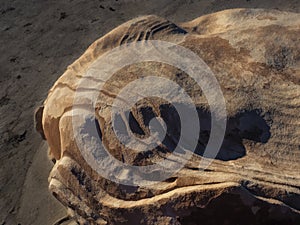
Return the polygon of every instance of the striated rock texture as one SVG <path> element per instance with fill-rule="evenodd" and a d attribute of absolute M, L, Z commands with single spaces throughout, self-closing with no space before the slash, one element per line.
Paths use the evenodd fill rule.
<path fill-rule="evenodd" d="M 43 106 L 36 113 L 36 128 L 49 143 L 49 153 L 55 164 L 49 178 L 49 189 L 58 200 L 69 209 L 70 218 L 80 224 L 144 224 L 151 225 L 180 224 L 184 225 L 201 224 L 300 224 L 300 115 L 300 14 L 265 10 L 237 9 L 224 11 L 198 18 L 192 21 L 177 25 L 156 16 L 148 16 L 140 17 L 123 24 L 93 43 L 83 55 L 69 67 L 53 86 Z M 105 83 L 95 104 L 95 121 L 79 120 L 83 129 L 88 122 L 96 124 L 99 136 L 107 150 L 120 162 L 138 166 L 151 165 L 167 157 L 172 153 L 179 138 L 181 124 L 197 123 L 197 121 L 181 121 L 173 106 L 163 99 L 150 97 L 141 100 L 130 109 L 131 120 L 125 121 L 121 114 L 119 119 L 137 136 L 144 138 L 150 136 L 149 121 L 155 117 L 160 117 L 165 121 L 167 134 L 164 140 L 151 151 L 137 152 L 121 143 L 116 136 L 112 128 L 113 124 L 111 113 L 113 102 L 123 88 L 136 79 L 149 76 L 163 77 L 177 83 L 189 94 L 197 109 L 201 128 L 196 149 L 191 149 L 184 145 L 179 153 L 174 155 L 174 161 L 179 163 L 186 158 L 191 157 L 183 168 L 164 181 L 146 186 L 128 186 L 110 180 L 95 171 L 84 159 L 75 138 L 73 127 L 74 117 L 80 116 L 80 112 L 73 107 L 75 93 L 84 93 L 90 86 L 79 87 L 81 80 L 86 74 L 93 62 L 115 47 L 140 40 L 161 40 L 171 42 L 189 49 L 198 55 L 210 68 L 218 80 L 226 102 L 227 118 L 227 126 L 224 141 L 216 158 L 206 170 L 198 169 L 199 161 L 206 160 L 202 156 L 210 134 L 210 121 L 212 117 L 207 101 L 200 88 L 188 74 L 173 66 L 158 62 L 143 62 L 126 66 L 112 75 Z M 103 80 L 87 75 L 88 80 L 101 83 Z M 152 88 L 163 89 L 159 84 L 149 84 Z M 141 91 L 149 87 L 142 86 L 135 89 Z M 80 107 L 84 108 L 85 100 L 83 96 Z M 170 94 L 171 98 L 177 101 L 177 96 Z M 89 135 L 89 131 L 83 131 L 82 135 Z M 154 171 L 149 171 L 149 181 Z M 131 175 L 125 175 L 126 180 Z"/>

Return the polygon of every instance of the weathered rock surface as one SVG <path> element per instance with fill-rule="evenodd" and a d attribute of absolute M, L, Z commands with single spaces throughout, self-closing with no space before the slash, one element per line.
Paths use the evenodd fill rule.
<path fill-rule="evenodd" d="M 300 75 L 300 14 L 263 10 L 238 9 L 225 11 L 201 17 L 192 21 L 177 25 L 156 16 L 145 16 L 130 21 L 118 27 L 92 44 L 82 56 L 68 68 L 51 89 L 43 107 L 38 111 L 36 128 L 48 142 L 50 156 L 56 161 L 49 178 L 49 187 L 54 196 L 67 207 L 72 217 L 81 224 L 261 224 L 299 224 L 300 218 L 300 131 L 299 127 L 300 91 L 299 81 Z M 87 123 L 96 122 L 101 140 L 112 155 L 121 162 L 133 165 L 142 166 L 155 163 L 171 154 L 178 140 L 178 132 L 180 128 L 179 118 L 174 109 L 169 103 L 161 99 L 149 98 L 142 100 L 132 108 L 130 123 L 123 121 L 137 136 L 146 137 L 150 136 L 149 121 L 156 116 L 162 117 L 167 124 L 167 135 L 162 143 L 150 152 L 138 153 L 119 142 L 112 128 L 111 108 L 115 98 L 126 85 L 135 80 L 149 75 L 167 78 L 175 82 L 184 88 L 196 105 L 201 127 L 198 144 L 195 153 L 182 169 L 165 181 L 145 187 L 141 186 L 132 187 L 112 182 L 99 174 L 84 160 L 74 136 L 72 118 L 80 116 L 74 107 L 75 92 L 83 93 L 88 90 L 89 86 L 78 88 L 82 78 L 97 59 L 116 46 L 141 40 L 162 40 L 175 43 L 191 50 L 203 59 L 211 69 L 219 82 L 225 98 L 228 118 L 225 139 L 216 160 L 205 170 L 198 170 L 199 161 L 206 160 L 202 157 L 210 132 L 210 114 L 207 101 L 200 88 L 186 73 L 172 66 L 157 62 L 145 62 L 127 66 L 116 72 L 104 85 L 95 104 L 96 121 L 81 121 L 83 128 Z M 194 149 L 182 148 L 181 153 L 174 156 L 174 160 L 179 162 L 188 157 Z M 102 83 L 100 79 L 87 76 L 91 81 Z M 82 108 L 86 102 L 83 96 L 81 104 L 77 106 Z M 141 91 L 148 87 L 136 87 Z M 177 96 L 170 95 L 175 101 Z M 149 180 L 153 171 L 149 171 Z M 163 88 L 157 84 L 152 85 Z"/>

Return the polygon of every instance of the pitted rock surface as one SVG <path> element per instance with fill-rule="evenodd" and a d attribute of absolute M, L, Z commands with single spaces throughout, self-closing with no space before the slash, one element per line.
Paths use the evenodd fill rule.
<path fill-rule="evenodd" d="M 299 224 L 300 218 L 300 119 L 299 115 L 300 103 L 300 14 L 270 10 L 250 9 L 234 9 L 203 16 L 192 21 L 177 25 L 162 18 L 151 16 L 139 17 L 118 27 L 92 44 L 82 56 L 71 65 L 52 87 L 44 104 L 37 112 L 37 129 L 48 142 L 50 158 L 56 162 L 49 178 L 49 189 L 57 199 L 68 208 L 70 216 L 80 224 L 162 224 L 290 224 Z M 150 165 L 157 162 L 172 153 L 180 135 L 180 118 L 170 103 L 160 98 L 146 98 L 137 103 L 130 112 L 131 120 L 126 122 L 120 114 L 120 119 L 139 137 L 144 138 L 150 136 L 149 121 L 154 117 L 160 116 L 167 124 L 167 134 L 163 142 L 150 152 L 137 152 L 124 146 L 117 138 L 112 128 L 111 108 L 114 100 L 123 88 L 131 82 L 142 77 L 152 76 L 163 77 L 179 84 L 189 95 L 194 102 L 197 109 L 201 128 L 197 148 L 193 149 L 184 148 L 178 156 L 178 163 L 192 153 L 192 157 L 182 169 L 167 180 L 148 187 L 134 187 L 118 184 L 103 177 L 91 168 L 82 156 L 75 139 L 72 123 L 72 118 L 77 115 L 73 108 L 75 92 L 84 92 L 88 87 L 77 89 L 82 77 L 87 77 L 94 82 L 103 82 L 97 78 L 85 76 L 89 67 L 100 57 L 112 49 L 121 45 L 143 40 L 159 40 L 171 42 L 195 52 L 210 68 L 218 80 L 226 102 L 227 117 L 227 127 L 223 144 L 216 158 L 208 168 L 201 170 L 197 167 L 200 160 L 207 160 L 202 156 L 209 137 L 211 115 L 207 100 L 198 85 L 186 73 L 172 66 L 157 62 L 144 62 L 124 67 L 113 75 L 104 85 L 95 104 L 96 121 L 82 121 L 83 125 L 92 122 L 98 127 L 101 140 L 112 155 L 121 162 L 138 166 Z M 151 84 L 155 87 L 162 88 L 159 84 Z M 140 90 L 147 88 L 142 86 Z"/>

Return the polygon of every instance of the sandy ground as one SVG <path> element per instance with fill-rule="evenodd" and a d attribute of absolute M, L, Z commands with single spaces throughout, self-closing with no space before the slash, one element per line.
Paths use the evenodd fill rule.
<path fill-rule="evenodd" d="M 70 64 L 83 53 L 86 48 L 94 41 L 116 26 L 138 15 L 153 14 L 159 15 L 175 22 L 183 22 L 213 12 L 229 8 L 272 8 L 300 13 L 300 0 L 294 0 L 146 0 L 91 0 L 87 1 L 77 0 L 54 1 L 50 0 L 0 0 L 0 91 L 0 225 L 47 225 L 52 223 L 65 215 L 64 209 L 47 191 L 47 178 L 53 164 L 47 159 L 47 145 L 33 130 L 33 113 L 36 106 L 40 105 L 45 98 L 49 89 L 66 68 Z"/>

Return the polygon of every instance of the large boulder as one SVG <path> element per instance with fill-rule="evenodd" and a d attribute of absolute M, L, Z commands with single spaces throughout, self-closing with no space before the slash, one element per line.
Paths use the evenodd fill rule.
<path fill-rule="evenodd" d="M 49 178 L 49 189 L 58 200 L 68 208 L 70 216 L 80 224 L 183 224 L 300 224 L 300 119 L 299 115 L 300 103 L 300 14 L 256 9 L 235 9 L 204 16 L 178 25 L 157 16 L 143 16 L 121 25 L 93 43 L 82 56 L 71 65 L 52 87 L 44 104 L 36 113 L 37 129 L 48 142 L 50 156 L 55 163 Z M 196 68 L 204 70 L 199 72 L 217 78 L 211 81 L 194 79 L 188 72 Z M 199 56 L 200 68 L 193 64 L 187 65 L 185 58 Z M 215 132 L 216 141 L 210 144 L 210 136 Z M 187 101 L 180 88 L 189 96 L 191 101 Z M 120 61 L 125 66 L 118 68 L 116 61 Z M 184 55 L 181 62 L 176 55 L 176 50 L 179 55 Z M 150 139 L 155 134 L 164 139 Z M 170 59 L 176 61 L 175 65 L 166 62 Z M 183 54 L 185 50 L 196 55 Z M 146 60 L 149 55 L 153 56 L 152 60 Z M 120 45 L 117 52 L 111 52 Z M 138 141 L 132 141 L 129 134 Z M 164 42 L 152 42 L 157 39 Z M 184 119 L 178 109 L 182 110 Z"/>

